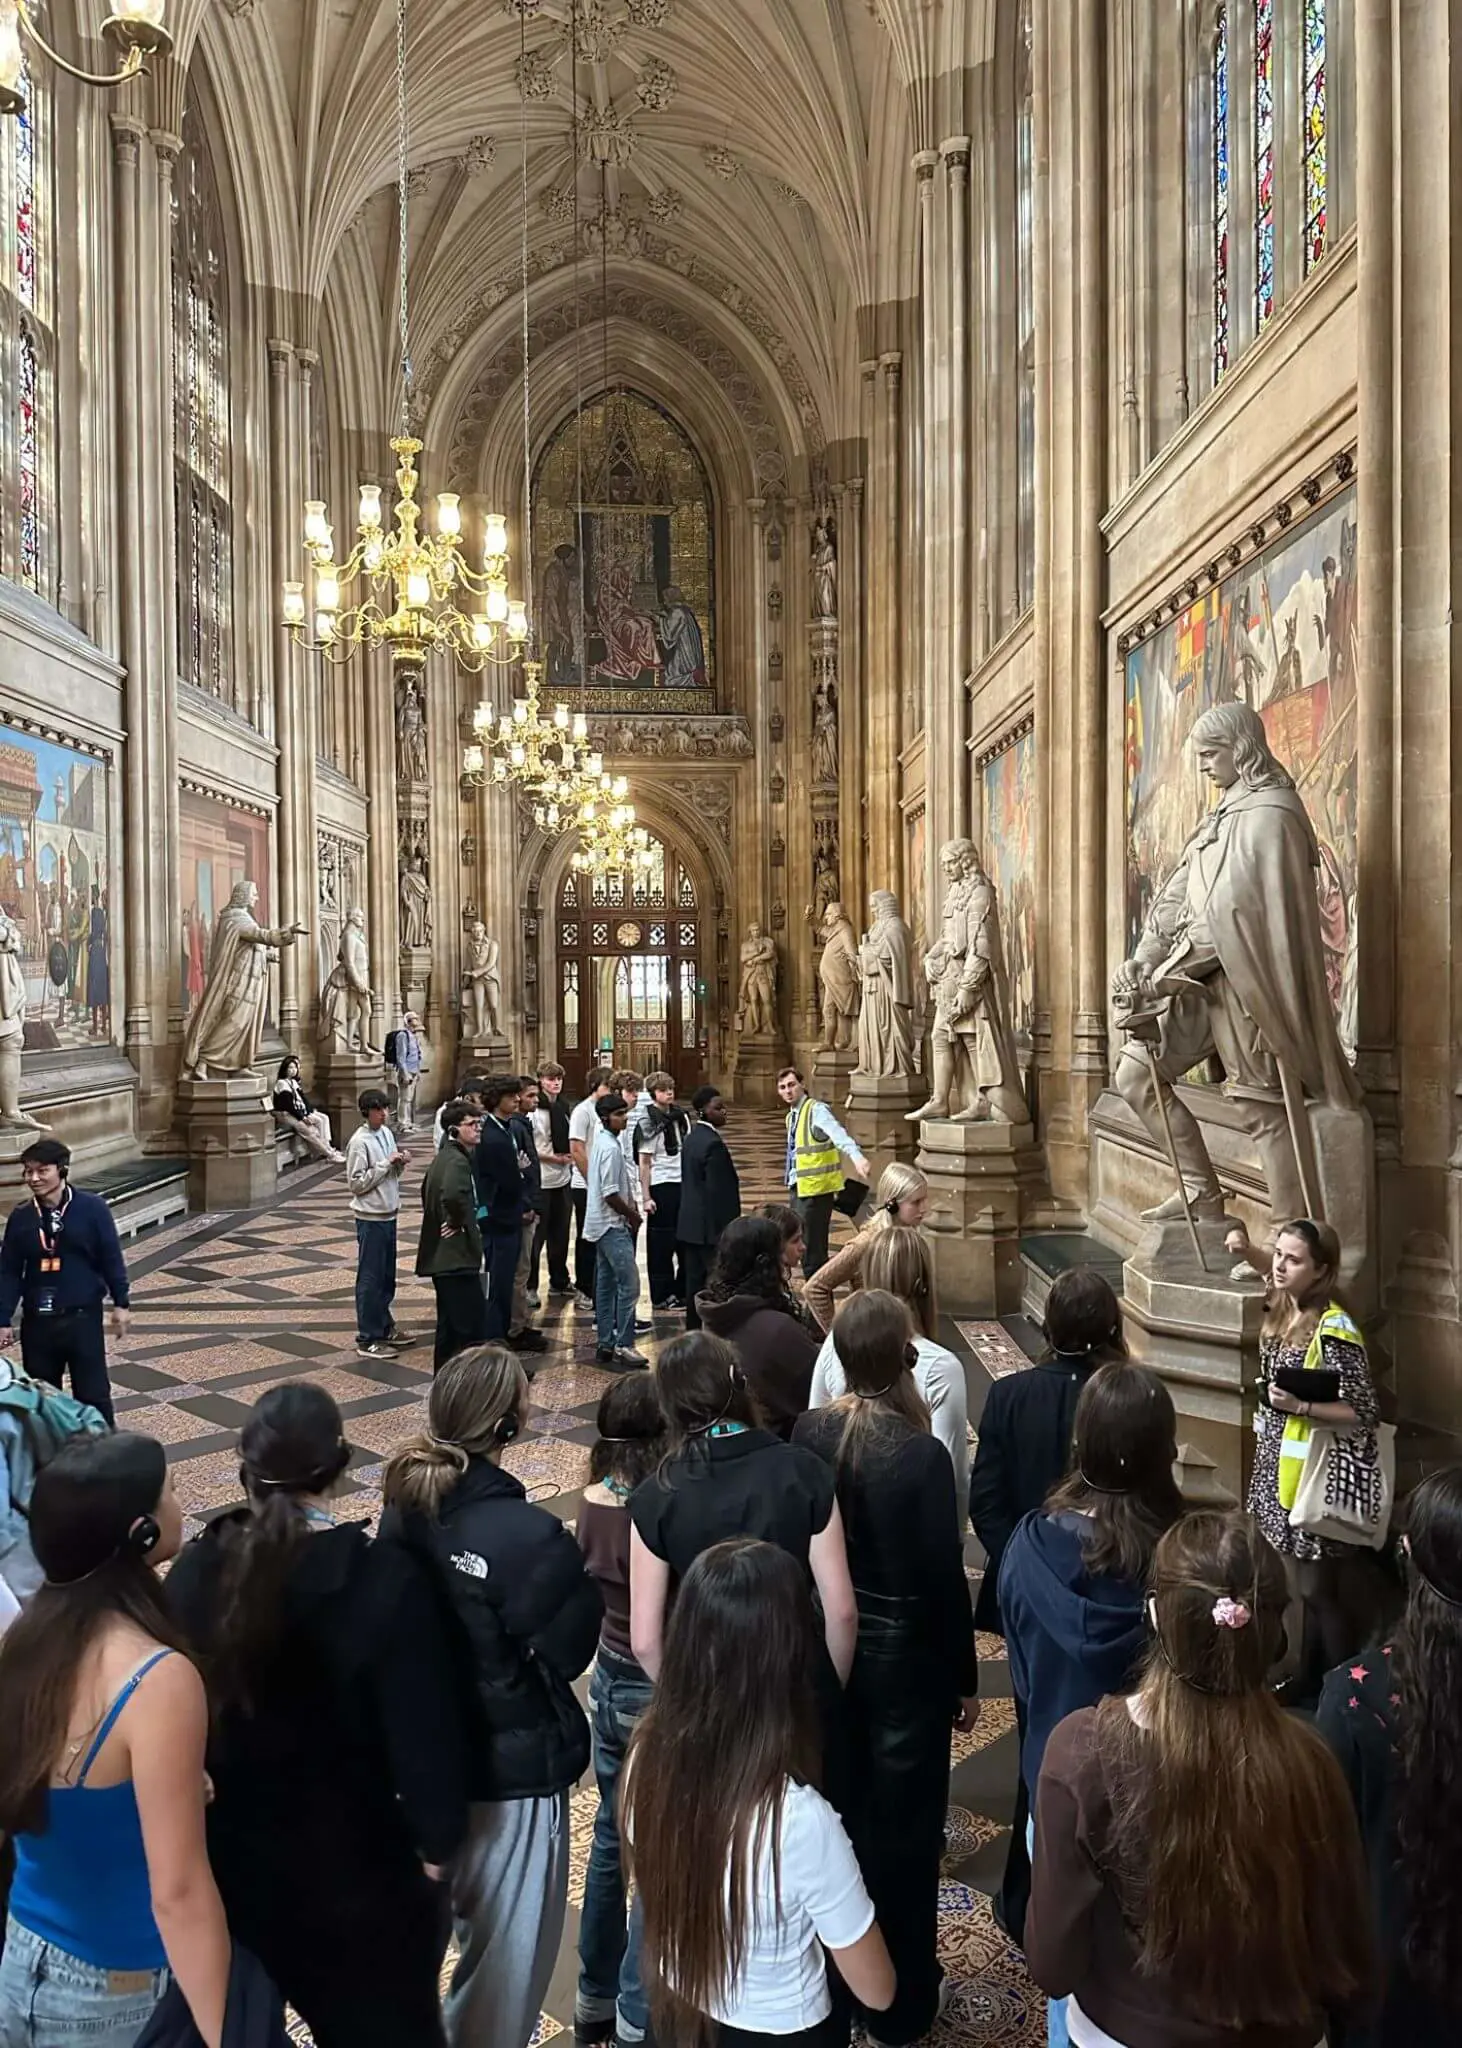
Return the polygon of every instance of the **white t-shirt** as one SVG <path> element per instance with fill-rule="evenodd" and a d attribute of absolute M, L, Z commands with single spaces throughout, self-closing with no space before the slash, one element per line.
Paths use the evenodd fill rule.
<path fill-rule="evenodd" d="M 582 1143 L 586 1152 L 591 1147 L 595 1131 L 600 1127 L 595 1098 L 590 1096 L 578 1103 L 570 1114 L 569 1123 L 570 1140 Z M 571 1185 L 574 1189 L 586 1190 L 587 1183 L 578 1166 L 571 1168 Z"/>
<path fill-rule="evenodd" d="M 661 1130 L 652 1136 L 641 1135 L 639 1150 L 639 1161 L 649 1159 L 651 1163 L 651 1186 L 680 1183 L 682 1179 L 682 1153 L 684 1134 L 680 1133 L 680 1141 L 673 1156 L 667 1153 L 665 1132 Z"/>
<path fill-rule="evenodd" d="M 874 1910 L 846 1832 L 832 1807 L 813 1787 L 787 1783 L 780 1821 L 781 1916 L 777 1915 L 771 1840 L 764 1841 L 751 1886 L 753 1925 L 745 1948 L 741 1972 L 722 2000 L 713 2002 L 709 2017 L 723 2025 L 756 2033 L 791 2035 L 817 2026 L 832 2011 L 823 1948 L 844 1949 L 859 1941 L 874 1923 Z"/>
<path fill-rule="evenodd" d="M 533 1111 L 531 1119 L 539 1162 L 542 1188 L 546 1190 L 556 1190 L 570 1185 L 571 1170 L 570 1166 L 555 1162 L 552 1157 L 552 1122 L 550 1110 L 545 1106 Z"/>
<path fill-rule="evenodd" d="M 919 1334 L 914 1338 L 918 1361 L 912 1377 L 931 1412 L 932 1434 L 947 1447 L 954 1467 L 957 1503 L 963 1530 L 969 1495 L 968 1400 L 964 1370 L 958 1358 L 946 1348 Z M 833 1334 L 829 1332 L 815 1362 L 809 1398 L 810 1410 L 829 1406 L 846 1392 L 846 1377 L 836 1353 Z"/>

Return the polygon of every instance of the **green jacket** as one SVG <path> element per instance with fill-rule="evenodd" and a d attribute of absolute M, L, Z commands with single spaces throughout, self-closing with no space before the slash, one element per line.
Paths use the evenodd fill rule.
<path fill-rule="evenodd" d="M 476 1216 L 476 1199 L 470 1157 L 456 1141 L 446 1138 L 438 1151 L 422 1183 L 423 1218 L 415 1269 L 418 1276 L 431 1277 L 481 1270 L 483 1258 L 482 1238 Z M 453 1235 L 442 1236 L 442 1224 L 452 1225 Z"/>

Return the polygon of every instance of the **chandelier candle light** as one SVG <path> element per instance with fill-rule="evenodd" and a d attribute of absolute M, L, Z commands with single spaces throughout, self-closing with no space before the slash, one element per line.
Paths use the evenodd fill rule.
<path fill-rule="evenodd" d="M 115 88 L 142 73 L 144 56 L 166 54 L 172 49 L 172 38 L 164 23 L 166 0 L 113 0 L 112 8 L 100 25 L 101 36 L 122 58 L 115 73 L 95 74 L 73 66 L 43 39 L 26 0 L 0 0 L 0 115 L 18 115 L 23 109 L 21 36 L 22 32 L 57 69 L 86 85 L 102 89 Z"/>

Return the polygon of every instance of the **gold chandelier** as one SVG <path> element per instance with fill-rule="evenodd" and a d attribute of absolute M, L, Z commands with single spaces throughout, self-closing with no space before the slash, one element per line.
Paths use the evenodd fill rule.
<path fill-rule="evenodd" d="M 628 782 L 621 775 L 607 793 L 613 800 L 607 805 L 592 799 L 581 806 L 578 818 L 580 845 L 572 857 L 572 867 L 579 872 L 600 875 L 617 872 L 632 873 L 645 871 L 654 863 L 647 829 L 636 824 L 634 806 L 625 801 Z"/>
<path fill-rule="evenodd" d="M 514 698 L 511 708 L 497 714 L 489 703 L 480 703 L 473 712 L 474 741 L 464 748 L 462 782 L 469 787 L 516 784 L 533 805 L 535 822 L 545 830 L 558 831 L 572 823 L 579 808 L 609 785 L 600 754 L 591 750 L 584 713 L 570 714 L 567 704 L 557 703 L 550 719 L 544 715 L 539 701 L 543 663 L 528 658 L 521 663 L 525 694 Z"/>
<path fill-rule="evenodd" d="M 393 526 L 384 524 L 380 485 L 361 485 L 356 543 L 344 563 L 336 561 L 333 531 L 323 499 L 305 502 L 304 540 L 314 576 L 308 597 L 303 581 L 284 582 L 282 619 L 295 641 L 337 663 L 349 660 L 359 646 L 388 648 L 396 666 L 420 669 L 432 651 L 445 652 L 469 672 L 518 662 L 530 636 L 527 607 L 508 596 L 507 519 L 494 512 L 485 517 L 482 570 L 470 566 L 463 548 L 460 495 L 450 492 L 436 494 L 433 532 L 423 532 L 415 460 L 423 444 L 411 431 L 412 367 L 409 326 L 408 141 L 406 82 L 406 0 L 396 0 L 396 35 L 399 322 L 402 391 L 400 425 L 390 444 L 397 460 Z"/>
<path fill-rule="evenodd" d="M 44 40 L 26 0 L 0 0 L 0 115 L 17 115 L 23 111 L 21 31 L 62 72 L 86 85 L 102 89 L 117 87 L 141 73 L 145 56 L 169 53 L 173 39 L 164 24 L 166 0 L 113 0 L 112 9 L 99 26 L 103 38 L 122 58 L 115 73 L 97 74 L 74 67 Z"/>

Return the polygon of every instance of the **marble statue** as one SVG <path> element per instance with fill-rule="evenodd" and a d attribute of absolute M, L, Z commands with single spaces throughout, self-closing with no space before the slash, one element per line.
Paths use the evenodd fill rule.
<path fill-rule="evenodd" d="M 932 1036 L 933 1086 L 930 1100 L 907 1119 L 997 1120 L 1024 1124 L 1031 1119 L 1021 1084 L 1010 1017 L 1009 987 L 1003 957 L 996 893 L 971 839 L 960 837 L 947 842 L 940 850 L 940 864 L 947 882 L 938 941 L 925 956 L 924 971 L 936 1005 Z"/>
<path fill-rule="evenodd" d="M 471 924 L 465 939 L 462 991 L 462 1031 L 464 1043 L 476 1043 L 498 1034 L 501 993 L 499 941 L 487 934 L 483 921 L 476 919 Z"/>
<path fill-rule="evenodd" d="M 900 914 L 898 899 L 891 891 L 875 890 L 869 897 L 870 926 L 857 951 L 863 993 L 858 1018 L 858 1072 L 881 1076 L 908 1076 L 915 1071 L 916 1030 L 912 932 Z"/>
<path fill-rule="evenodd" d="M 228 904 L 217 918 L 210 948 L 207 977 L 200 998 L 189 1019 L 182 1050 L 181 1078 L 201 1081 L 249 1071 L 258 1060 L 268 993 L 269 949 L 293 945 L 298 937 L 307 935 L 309 929 L 298 922 L 283 928 L 261 928 L 253 914 L 259 891 L 247 878 L 234 885 Z"/>
<path fill-rule="evenodd" d="M 336 963 L 322 988 L 319 1021 L 319 1044 L 349 1052 L 371 1053 L 381 1050 L 370 1043 L 370 1019 L 372 992 L 369 977 L 369 957 L 363 909 L 350 909 L 340 936 Z"/>
<path fill-rule="evenodd" d="M 835 786 L 839 775 L 839 740 L 835 685 L 829 679 L 818 682 L 815 697 L 811 747 L 812 783 L 814 787 Z"/>
<path fill-rule="evenodd" d="M 838 899 L 840 889 L 839 870 L 839 848 L 835 826 L 823 821 L 818 823 L 813 858 L 813 902 L 811 915 L 814 929 L 820 929 L 830 905 Z"/>
<path fill-rule="evenodd" d="M 417 948 L 429 945 L 432 937 L 430 885 L 424 872 L 424 859 L 418 854 L 412 856 L 401 870 L 399 881 L 400 943 L 403 948 Z"/>
<path fill-rule="evenodd" d="M 812 616 L 814 620 L 834 620 L 838 614 L 836 542 L 831 522 L 819 519 L 814 529 L 812 552 Z"/>
<path fill-rule="evenodd" d="M 1323 1213 L 1307 1101 L 1352 1111 L 1360 1102 L 1360 1088 L 1342 1050 L 1328 987 L 1316 884 L 1320 861 L 1315 833 L 1292 779 L 1270 750 L 1262 720 L 1247 703 L 1217 705 L 1201 715 L 1190 732 L 1198 768 L 1222 794 L 1156 895 L 1134 953 L 1113 978 L 1113 1002 L 1129 1039 L 1117 1061 L 1113 1082 L 1183 1182 L 1194 1216 L 1213 1220 L 1224 1213 L 1220 1185 L 1198 1123 L 1174 1088 L 1184 1072 L 1215 1055 L 1224 1069 L 1225 1089 L 1253 1138 L 1264 1168 L 1274 1220 Z M 1161 1220 L 1184 1214 L 1183 1194 L 1178 1190 L 1149 1215 Z"/>
<path fill-rule="evenodd" d="M 397 687 L 396 719 L 397 775 L 400 780 L 421 783 L 429 781 L 425 716 L 420 687 L 416 677 L 409 673 L 403 676 Z"/>
<path fill-rule="evenodd" d="M 852 1044 L 861 998 L 858 947 L 853 928 L 840 901 L 830 901 L 816 930 L 823 943 L 818 966 L 823 1028 L 823 1050 L 843 1050 Z"/>
<path fill-rule="evenodd" d="M 778 964 L 776 944 L 759 923 L 752 923 L 740 951 L 741 972 L 738 1003 L 738 1030 L 749 1036 L 767 1036 L 774 1031 Z"/>
<path fill-rule="evenodd" d="M 0 910 L 0 1128 L 31 1130 L 45 1128 L 19 1108 L 22 1056 L 27 995 L 22 963 L 23 935 L 21 926 Z"/>

